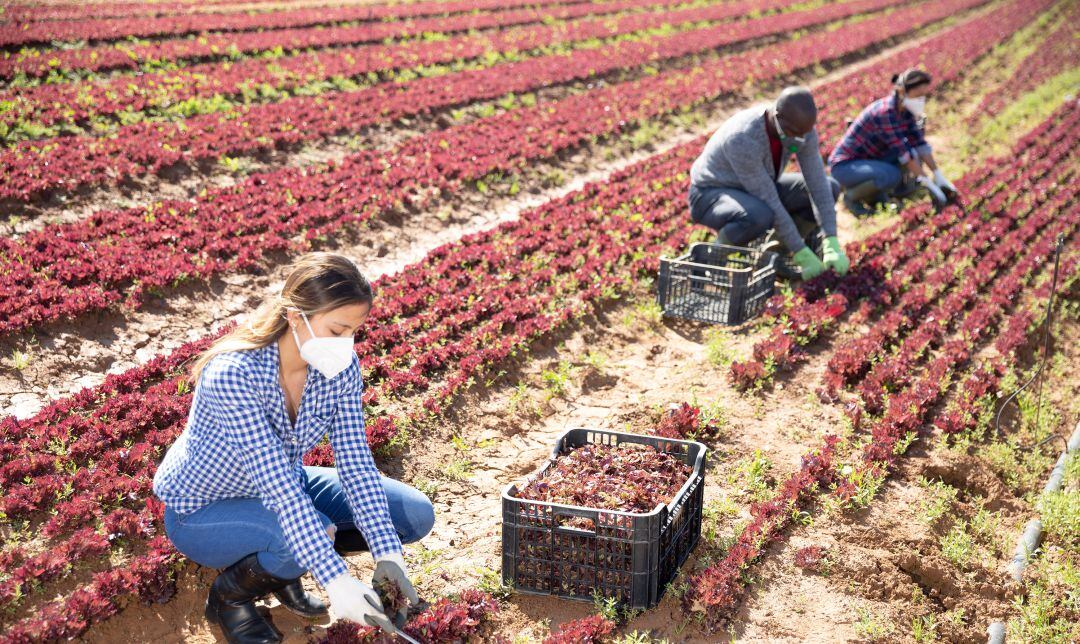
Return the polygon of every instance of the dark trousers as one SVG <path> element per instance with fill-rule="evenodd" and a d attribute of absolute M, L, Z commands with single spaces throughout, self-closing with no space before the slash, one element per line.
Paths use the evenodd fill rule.
<path fill-rule="evenodd" d="M 732 244 L 742 245 L 759 237 L 773 227 L 774 213 L 766 202 L 740 189 L 727 187 L 700 187 L 690 184 L 689 199 L 692 220 L 696 223 L 721 231 Z M 810 194 L 802 175 L 798 173 L 785 173 L 780 176 L 775 185 L 781 202 L 798 224 L 800 219 L 809 224 L 816 224 Z M 829 178 L 834 200 L 839 196 L 840 186 L 836 181 Z"/>

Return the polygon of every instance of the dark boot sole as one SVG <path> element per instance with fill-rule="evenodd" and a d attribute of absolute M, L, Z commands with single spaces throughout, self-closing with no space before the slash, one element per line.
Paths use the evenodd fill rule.
<path fill-rule="evenodd" d="M 231 637 L 218 618 L 217 611 L 211 608 L 209 602 L 207 602 L 204 609 L 204 616 L 208 623 L 216 627 L 222 635 L 223 639 L 230 644 L 237 644 L 237 640 Z M 276 642 L 279 644 L 284 641 L 284 636 L 277 628 L 269 618 L 267 622 L 278 636 Z"/>
<path fill-rule="evenodd" d="M 312 620 L 316 620 L 329 615 L 328 609 L 318 613 L 306 613 L 281 602 L 281 606 L 293 614 L 305 619 Z"/>

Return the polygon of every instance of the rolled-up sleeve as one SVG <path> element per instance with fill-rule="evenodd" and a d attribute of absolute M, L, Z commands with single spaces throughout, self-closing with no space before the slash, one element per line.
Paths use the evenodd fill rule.
<path fill-rule="evenodd" d="M 354 358 L 352 365 L 340 376 L 343 380 L 330 433 L 330 440 L 334 453 L 335 464 L 357 527 L 363 534 L 373 557 L 378 558 L 384 555 L 402 552 L 402 545 L 390 516 L 388 504 L 381 478 L 367 441 L 364 422 L 362 397 L 363 383 L 358 359 Z"/>
<path fill-rule="evenodd" d="M 297 562 L 310 571 L 322 586 L 347 570 L 345 563 L 336 552 L 310 497 L 300 485 L 294 465 L 289 462 L 281 440 L 270 426 L 265 407 L 259 399 L 257 386 L 240 365 L 219 358 L 209 365 L 203 375 L 202 387 L 215 411 L 215 418 L 227 441 L 242 464 L 245 472 L 258 490 L 263 505 L 276 514 L 286 542 Z"/>

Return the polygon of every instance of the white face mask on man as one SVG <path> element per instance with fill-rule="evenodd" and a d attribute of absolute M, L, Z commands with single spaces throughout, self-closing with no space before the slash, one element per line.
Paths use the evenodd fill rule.
<path fill-rule="evenodd" d="M 301 345 L 294 326 L 291 329 L 302 359 L 320 372 L 328 379 L 332 379 L 347 368 L 351 363 L 354 352 L 354 337 L 316 337 L 304 311 L 299 311 L 312 337 Z"/>
<path fill-rule="evenodd" d="M 921 97 L 905 97 L 903 100 L 903 106 L 917 118 L 923 116 L 926 104 L 926 96 Z"/>

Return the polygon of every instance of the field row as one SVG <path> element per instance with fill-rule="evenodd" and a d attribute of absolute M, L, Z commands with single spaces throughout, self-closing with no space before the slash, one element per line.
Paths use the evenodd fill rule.
<path fill-rule="evenodd" d="M 412 139 L 388 153 L 361 152 L 321 171 L 285 169 L 254 177 L 232 188 L 211 191 L 193 202 L 165 202 L 146 209 L 100 212 L 85 221 L 47 228 L 0 242 L 4 258 L 0 263 L 0 331 L 9 332 L 37 324 L 101 309 L 124 300 L 136 304 L 146 289 L 168 288 L 182 278 L 202 279 L 251 266 L 267 252 L 297 247 L 296 234 L 309 241 L 424 195 L 449 194 L 463 182 L 474 181 L 493 173 L 516 174 L 526 163 L 546 158 L 594 138 L 620 132 L 633 124 L 743 88 L 748 75 L 764 81 L 855 53 L 880 40 L 899 35 L 978 0 L 950 0 L 927 10 L 922 6 L 778 45 L 571 96 L 556 102 L 525 107 Z M 1045 2 L 1022 5 L 1011 3 L 973 22 L 965 30 L 986 42 L 1001 38 L 1045 8 Z M 535 140 L 534 132 L 545 132 L 544 141 Z"/>
<path fill-rule="evenodd" d="M 393 5 L 381 4 L 293 9 L 257 13 L 211 14 L 184 13 L 160 17 L 138 16 L 75 19 L 59 22 L 20 21 L 0 24 L 0 47 L 13 47 L 61 41 L 97 41 L 155 37 L 172 37 L 201 32 L 266 31 L 357 21 L 388 21 L 403 22 L 419 17 L 497 10 L 523 6 L 538 7 L 579 3 L 583 0 L 458 0 L 453 2 L 422 2 Z"/>
<path fill-rule="evenodd" d="M 518 27 L 481 34 L 456 35 L 433 41 L 422 39 L 294 54 L 271 58 L 245 58 L 224 64 L 219 61 L 137 75 L 12 87 L 0 92 L 0 101 L 7 101 L 10 107 L 0 115 L 0 125 L 8 127 L 8 140 L 21 136 L 22 131 L 33 132 L 32 138 L 40 138 L 61 126 L 93 131 L 103 117 L 116 116 L 129 123 L 137 118 L 134 113 L 148 110 L 189 114 L 201 99 L 216 107 L 220 99 L 262 102 L 341 79 L 367 79 L 369 75 L 433 65 L 459 64 L 482 57 L 484 61 L 501 62 L 504 56 L 516 61 L 526 52 L 597 39 L 604 39 L 664 28 L 700 26 L 693 23 L 727 20 L 751 13 L 781 10 L 795 4 L 800 0 L 753 0 L 743 2 L 644 12 Z"/>
<path fill-rule="evenodd" d="M 31 199 L 50 189 L 76 190 L 154 173 L 178 163 L 200 164 L 227 156 L 247 155 L 320 139 L 403 117 L 568 82 L 710 50 L 734 42 L 822 23 L 897 4 L 901 0 L 857 0 L 823 9 L 785 14 L 743 23 L 728 23 L 666 36 L 618 42 L 596 49 L 586 49 L 401 83 L 383 84 L 350 92 L 333 92 L 312 97 L 300 96 L 269 104 L 237 105 L 235 109 L 197 116 L 172 123 L 144 122 L 121 128 L 110 137 L 65 137 L 21 142 L 0 154 L 0 161 L 7 169 L 7 183 L 0 191 L 0 198 Z M 986 0 L 950 0 L 947 5 L 927 11 L 917 5 L 860 25 L 876 35 L 887 37 L 899 27 L 908 30 Z M 775 51 L 783 46 L 774 46 L 712 62 L 736 63 L 749 56 L 766 64 L 776 59 Z M 692 67 L 656 75 L 654 81 L 694 72 Z"/>
<path fill-rule="evenodd" d="M 116 18 L 137 16 L 150 17 L 172 15 L 195 12 L 227 13 L 249 11 L 275 11 L 287 6 L 294 7 L 299 4 L 305 6 L 340 6 L 352 4 L 364 4 L 378 7 L 411 4 L 402 2 L 374 2 L 367 0 L 189 0 L 141 2 L 137 0 L 89 2 L 73 2 L 63 1 L 31 2 L 25 1 L 8 3 L 0 17 L 0 21 L 37 22 L 45 21 L 80 20 L 91 18 Z M 496 0 L 487 0 L 503 5 L 514 6 L 519 0 L 503 3 Z M 432 2 L 418 2 L 415 4 L 453 4 L 436 0 Z M 474 6 L 481 3 L 469 2 Z"/>
<path fill-rule="evenodd" d="M 456 15 L 443 18 L 422 18 L 398 23 L 384 22 L 339 25 L 332 29 L 310 28 L 284 29 L 271 32 L 211 33 L 194 37 L 145 42 L 101 44 L 67 49 L 24 49 L 0 57 L 0 78 L 41 77 L 56 73 L 67 74 L 122 69 L 136 69 L 145 64 L 157 65 L 208 58 L 218 59 L 258 52 L 283 52 L 331 46 L 378 42 L 388 38 L 401 38 L 499 28 L 555 20 L 565 20 L 587 16 L 616 14 L 629 11 L 678 6 L 687 0 L 612 0 L 601 4 L 586 3 L 558 5 L 543 9 L 513 9 L 505 11 Z"/>

